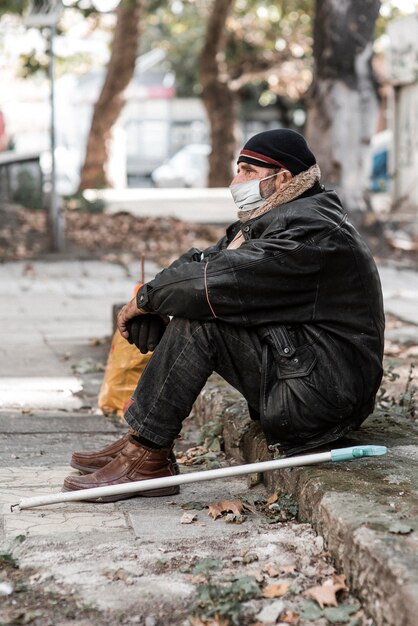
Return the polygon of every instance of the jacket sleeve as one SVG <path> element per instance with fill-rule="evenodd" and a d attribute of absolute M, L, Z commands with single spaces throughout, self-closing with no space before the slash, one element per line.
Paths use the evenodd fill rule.
<path fill-rule="evenodd" d="M 215 244 L 203 250 L 196 248 L 192 248 L 173 261 L 167 269 L 171 269 L 176 268 L 186 263 L 203 260 L 202 259 L 212 253 L 220 250 L 227 245 L 227 239 L 225 235 Z"/>
<path fill-rule="evenodd" d="M 220 249 L 210 249 L 199 259 L 168 268 L 157 275 L 155 279 L 143 286 L 138 293 L 138 307 L 173 316 L 204 320 L 218 319 L 238 325 L 254 325 L 292 320 L 296 323 L 312 320 L 320 270 L 320 254 L 316 246 L 292 239 L 291 234 L 287 231 L 284 237 L 279 233 L 273 237 L 250 240 L 236 250 Z"/>

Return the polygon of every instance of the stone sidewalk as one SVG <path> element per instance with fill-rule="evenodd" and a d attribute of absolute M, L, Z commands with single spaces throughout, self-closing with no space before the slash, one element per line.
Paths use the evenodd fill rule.
<path fill-rule="evenodd" d="M 163 597 L 171 608 L 175 598 L 183 612 L 193 588 L 177 567 L 222 552 L 232 555 L 254 549 L 254 536 L 261 555 L 267 555 L 279 541 L 285 564 L 290 558 L 286 550 L 321 554 L 322 534 L 333 557 L 345 572 L 353 589 L 360 595 L 377 625 L 414 626 L 418 605 L 418 529 L 417 525 L 418 451 L 415 424 L 400 417 L 387 422 L 378 417 L 369 420 L 352 442 L 381 443 L 390 446 L 390 455 L 379 460 L 288 470 L 265 477 L 270 493 L 277 482 L 297 496 L 302 520 L 313 523 L 320 535 L 317 539 L 304 523 L 281 535 L 258 520 L 251 520 L 243 526 L 214 522 L 198 511 L 196 524 L 180 525 L 181 504 L 197 499 L 206 501 L 234 498 L 246 490 L 246 481 L 235 479 L 220 487 L 218 483 L 185 487 L 173 505 L 169 499 L 138 499 L 107 505 L 61 505 L 10 514 L 9 506 L 23 496 L 59 491 L 64 477 L 69 473 L 68 459 L 71 449 L 99 448 L 120 435 L 122 425 L 95 413 L 95 403 L 103 372 L 95 366 L 105 362 L 109 343 L 102 338 L 111 335 L 111 305 L 130 299 L 138 268 L 96 261 L 39 261 L 30 263 L 10 263 L 0 267 L 0 474 L 2 513 L 0 529 L 3 546 L 12 550 L 23 566 L 39 567 L 44 585 L 71 587 L 100 609 L 126 611 L 138 603 L 128 592 L 133 583 L 144 597 L 142 612 L 133 623 L 156 624 L 151 618 L 158 614 L 155 598 Z M 216 381 L 209 384 L 196 406 L 200 422 L 222 412 L 225 417 L 224 433 L 227 452 L 232 459 L 249 462 L 267 458 L 263 439 L 248 420 L 243 401 Z M 387 332 L 390 340 L 412 346 L 417 345 L 418 305 L 417 273 L 385 266 L 381 271 L 387 312 L 405 321 Z M 147 278 L 155 274 L 156 267 L 147 266 Z"/>

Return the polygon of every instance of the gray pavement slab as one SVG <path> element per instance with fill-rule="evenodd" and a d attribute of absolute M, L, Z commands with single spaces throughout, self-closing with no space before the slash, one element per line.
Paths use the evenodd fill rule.
<path fill-rule="evenodd" d="M 124 507 L 128 515 L 136 538 L 142 541 L 155 541 L 155 529 L 158 524 L 158 538 L 171 541 L 174 534 L 177 540 L 189 540 L 201 537 L 203 532 L 206 539 L 228 540 L 232 535 L 239 536 L 246 536 L 252 531 L 252 524 L 226 524 L 221 520 L 214 520 L 208 516 L 208 510 L 194 511 L 178 509 L 181 505 L 192 501 L 213 502 L 220 500 L 235 500 L 244 494 L 247 490 L 245 481 L 233 478 L 226 481 L 215 481 L 194 485 L 184 485 L 179 496 L 164 499 L 160 498 L 144 498 L 140 501 L 134 501 L 134 511 L 130 511 L 130 507 Z M 182 524 L 181 520 L 183 513 L 193 513 L 196 517 L 196 521 L 191 524 Z M 171 507 L 167 502 L 172 502 Z"/>
<path fill-rule="evenodd" d="M 379 273 L 381 278 L 385 308 L 386 312 L 390 313 L 405 321 L 418 326 L 418 272 L 410 269 L 400 268 L 388 266 L 379 266 Z"/>
<path fill-rule="evenodd" d="M 33 470 L 29 467 L 19 468 L 19 475 L 7 469 L 0 476 L 6 483 L 7 489 L 3 513 L 6 545 L 15 546 L 13 551 L 22 567 L 28 566 L 38 568 L 44 583 L 49 587 L 62 593 L 64 589 L 75 589 L 81 601 L 94 605 L 103 610 L 110 609 L 115 611 L 137 609 L 146 610 L 152 614 L 155 604 L 178 606 L 188 602 L 195 591 L 196 582 L 191 575 L 194 564 L 202 559 L 224 559 L 230 568 L 232 559 L 242 560 L 242 556 L 251 552 L 260 563 L 243 567 L 249 572 L 274 558 L 284 566 L 297 562 L 300 575 L 313 575 L 312 559 L 323 552 L 323 541 L 313 533 L 309 525 L 292 525 L 281 528 L 269 526 L 255 516 L 251 516 L 241 525 L 226 524 L 223 520 L 211 520 L 205 511 L 201 511 L 201 519 L 189 525 L 181 524 L 183 512 L 181 503 L 197 497 L 207 503 L 220 497 L 246 492 L 246 482 L 243 478 L 233 481 L 232 487 L 216 492 L 212 483 L 201 484 L 196 494 L 196 488 L 190 485 L 186 486 L 181 495 L 170 498 L 138 498 L 117 503 L 97 505 L 86 503 L 60 504 L 11 514 L 8 504 L 33 490 L 41 493 L 57 489 L 57 483 L 65 476 L 65 467 L 57 466 L 53 475 L 48 468 Z M 165 612 L 164 623 L 168 623 L 170 612 Z M 237 564 L 233 565 L 231 573 L 237 575 Z M 257 608 L 258 612 L 267 601 L 260 601 Z M 16 543 L 16 537 L 23 537 L 25 541 Z M 333 568 L 323 563 L 329 573 Z M 170 529 L 166 525 L 167 518 L 170 522 Z"/>
<path fill-rule="evenodd" d="M 49 408 L 74 410 L 82 407 L 83 401 L 74 394 L 80 393 L 82 382 L 80 377 L 74 376 L 73 366 L 78 362 L 68 357 L 85 353 L 92 339 L 107 337 L 112 333 L 112 307 L 115 302 L 124 302 L 131 299 L 140 263 L 132 263 L 130 275 L 124 267 L 113 263 L 97 261 L 73 261 L 49 263 L 45 261 L 15 262 L 0 266 L 0 407 Z M 147 277 L 152 277 L 157 269 L 154 263 L 147 263 L 145 268 Z"/>
<path fill-rule="evenodd" d="M 98 414 L 93 416 L 91 413 L 71 413 L 67 411 L 50 411 L 36 412 L 36 417 L 34 420 L 33 409 L 29 415 L 17 411 L 11 412 L 2 409 L 0 412 L 0 434 L 24 433 L 28 434 L 57 433 L 86 433 L 93 435 L 107 433 L 111 435 L 116 435 L 120 432 L 111 421 Z"/>
<path fill-rule="evenodd" d="M 82 399 L 74 395 L 82 390 L 81 380 L 71 376 L 63 377 L 54 376 L 50 369 L 46 368 L 43 373 L 43 376 L 5 377 L 0 378 L 0 406 L 3 408 L 11 407 L 34 408 L 77 409 L 83 405 Z M 32 364 L 32 361 L 22 361 L 22 369 L 26 366 Z M 51 368 L 54 361 L 51 356 L 47 361 Z"/>
<path fill-rule="evenodd" d="M 398 328 L 387 329 L 385 333 L 385 337 L 391 341 L 400 343 L 404 345 L 408 345 L 415 346 L 418 344 L 418 326 L 412 325 L 405 325 Z"/>
<path fill-rule="evenodd" d="M 0 466 L 18 465 L 45 466 L 67 462 L 70 471 L 69 463 L 72 450 L 100 449 L 112 442 L 115 438 L 108 435 L 95 433 L 94 437 L 89 433 L 59 433 L 47 434 L 43 432 L 32 434 L 20 433 L 18 438 L 15 431 L 7 434 L 0 434 Z"/>

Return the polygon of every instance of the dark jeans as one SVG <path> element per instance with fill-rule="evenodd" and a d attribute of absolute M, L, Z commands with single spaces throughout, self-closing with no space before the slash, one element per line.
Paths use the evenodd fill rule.
<path fill-rule="evenodd" d="M 209 322 L 202 322 L 175 317 L 169 324 L 161 340 L 140 379 L 133 396 L 134 401 L 125 414 L 125 419 L 134 430 L 147 439 L 162 446 L 170 446 L 181 430 L 183 420 L 189 415 L 193 404 L 212 372 L 218 373 L 244 396 L 250 406 L 258 412 L 260 404 L 261 372 L 261 360 L 262 350 L 260 341 L 255 331 L 217 321 Z"/>

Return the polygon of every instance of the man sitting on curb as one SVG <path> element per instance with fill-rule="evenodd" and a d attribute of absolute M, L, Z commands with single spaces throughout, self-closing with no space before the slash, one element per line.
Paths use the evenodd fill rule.
<path fill-rule="evenodd" d="M 114 444 L 97 453 L 73 453 L 72 465 L 87 475 L 66 477 L 64 490 L 76 490 L 172 475 L 178 471 L 172 449 L 184 421 L 211 373 L 217 372 L 246 398 L 252 419 L 259 419 L 269 445 L 277 447 L 285 454 L 293 454 L 330 443 L 360 425 L 372 411 L 382 372 L 384 318 L 381 291 L 377 270 L 371 254 L 349 221 L 336 192 L 323 189 L 318 165 L 304 138 L 293 130 L 282 129 L 263 132 L 251 138 L 239 155 L 237 173 L 229 189 L 238 208 L 238 219 L 219 242 L 205 250 L 191 249 L 139 290 L 137 296 L 122 308 L 117 323 L 122 335 L 143 349 L 145 335 L 162 325 L 161 339 L 137 386 L 124 418 L 133 430 Z M 170 495 L 178 492 L 178 486 L 106 498 L 109 502 L 136 495 Z M 173 316 L 165 327 L 163 316 Z"/>

